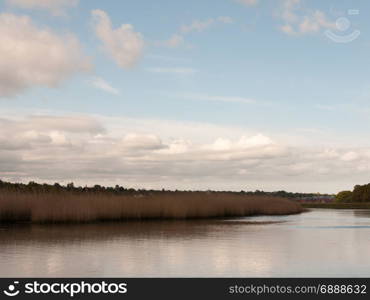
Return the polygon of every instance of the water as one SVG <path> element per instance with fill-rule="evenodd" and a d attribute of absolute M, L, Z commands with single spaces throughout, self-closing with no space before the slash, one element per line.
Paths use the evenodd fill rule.
<path fill-rule="evenodd" d="M 370 277 L 370 210 L 327 210 L 315 209 L 310 212 L 298 215 L 242 218 L 231 220 L 110 223 L 83 225 L 60 225 L 48 226 L 34 225 L 0 226 L 0 277 L 80 277 L 278 277 Z"/>

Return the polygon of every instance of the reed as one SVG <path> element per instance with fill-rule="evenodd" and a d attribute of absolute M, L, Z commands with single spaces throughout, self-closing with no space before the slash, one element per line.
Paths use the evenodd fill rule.
<path fill-rule="evenodd" d="M 173 219 L 215 218 L 220 217 L 233 217 L 259 215 L 279 215 L 300 213 L 304 210 L 299 203 L 287 199 L 269 196 L 262 196 L 223 192 L 169 192 L 141 195 L 122 195 L 91 193 L 86 194 L 45 192 L 41 193 L 26 193 L 0 190 L 0 222 L 64 223 L 78 223 L 115 220 Z"/>

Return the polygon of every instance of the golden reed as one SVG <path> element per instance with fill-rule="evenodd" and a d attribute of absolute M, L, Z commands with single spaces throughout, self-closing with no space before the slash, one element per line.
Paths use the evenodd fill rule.
<path fill-rule="evenodd" d="M 0 191 L 0 222 L 24 222 L 43 223 L 74 222 L 87 222 L 117 220 L 170 219 L 181 219 L 231 217 L 261 215 L 279 215 L 300 213 L 305 210 L 298 203 L 287 199 L 270 196 L 249 195 L 223 192 L 166 192 L 143 195 L 115 195 L 100 193 L 89 193 L 85 194 L 67 193 L 26 193 L 7 191 Z"/>

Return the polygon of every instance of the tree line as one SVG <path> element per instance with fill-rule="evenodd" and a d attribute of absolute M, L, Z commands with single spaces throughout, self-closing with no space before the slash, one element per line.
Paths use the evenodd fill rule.
<path fill-rule="evenodd" d="M 364 202 L 370 202 L 370 183 L 363 185 L 355 185 L 352 191 L 348 190 L 342 191 L 337 194 L 336 197 L 337 202 L 345 203 Z"/>
<path fill-rule="evenodd" d="M 124 187 L 116 184 L 114 187 L 106 187 L 101 185 L 87 186 L 77 186 L 72 182 L 65 185 L 57 183 L 52 184 L 42 183 L 38 183 L 31 181 L 28 183 L 13 183 L 0 180 L 0 191 L 18 192 L 25 193 L 63 193 L 67 192 L 80 193 L 91 193 L 95 194 L 99 193 L 110 194 L 141 194 L 139 195 L 162 193 L 183 193 L 200 192 L 188 190 L 186 191 L 160 189 L 162 190 L 146 189 L 137 189 Z M 260 190 L 250 191 L 246 191 L 242 190 L 237 192 L 235 191 L 214 191 L 208 190 L 207 193 L 223 192 L 244 194 L 249 195 L 263 195 L 274 196 L 293 199 L 298 199 L 310 197 L 324 196 L 328 196 L 327 194 L 309 193 L 293 193 L 282 190 L 280 191 L 268 192 Z"/>

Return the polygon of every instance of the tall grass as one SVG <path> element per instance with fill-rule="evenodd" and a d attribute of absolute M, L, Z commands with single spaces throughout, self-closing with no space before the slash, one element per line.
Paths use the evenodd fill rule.
<path fill-rule="evenodd" d="M 81 222 L 92 222 L 97 221 L 141 219 L 180 219 L 203 218 L 230 217 L 258 215 L 278 215 L 299 213 L 303 211 L 302 207 L 296 202 L 282 198 L 267 196 L 246 195 L 234 193 L 220 192 L 182 192 L 162 193 L 143 195 L 116 195 L 93 193 L 84 194 L 68 193 L 28 193 L 0 191 L 0 222 L 31 222 L 36 223 Z"/>

